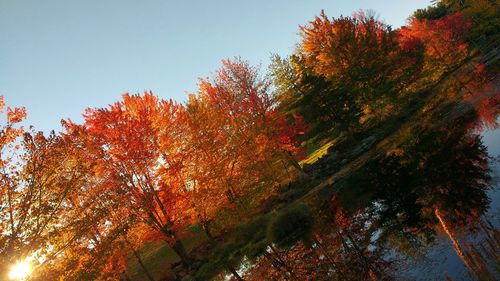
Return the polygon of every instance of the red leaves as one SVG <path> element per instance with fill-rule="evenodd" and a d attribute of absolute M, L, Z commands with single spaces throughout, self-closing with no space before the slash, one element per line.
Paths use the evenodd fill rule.
<path fill-rule="evenodd" d="M 84 113 L 85 122 L 82 126 L 66 122 L 66 137 L 82 149 L 82 156 L 93 168 L 96 183 L 93 187 L 97 196 L 103 193 L 107 195 L 103 203 L 112 205 L 115 211 L 123 212 L 130 217 L 135 217 L 143 221 L 149 230 L 171 242 L 181 238 L 189 221 L 186 215 L 188 204 L 187 192 L 184 186 L 184 163 L 185 153 L 183 149 L 185 142 L 182 133 L 183 108 L 177 103 L 161 100 L 149 91 L 142 95 L 122 95 L 123 100 L 101 109 L 89 109 Z"/>
<path fill-rule="evenodd" d="M 401 35 L 400 42 L 401 49 L 405 52 L 409 53 L 419 51 L 417 50 L 423 46 L 422 41 L 418 38 L 412 35 L 406 28 L 403 28 L 399 30 L 399 34 Z"/>
<path fill-rule="evenodd" d="M 464 35 L 468 29 L 470 29 L 472 25 L 471 21 L 465 18 L 463 14 L 456 12 L 458 13 L 451 14 L 439 19 L 433 20 L 423 19 L 425 20 L 419 20 L 415 18 L 411 19 L 409 27 L 401 29 L 400 33 L 403 38 L 403 42 L 413 41 L 417 38 L 424 43 L 427 57 L 442 59 L 449 63 L 454 59 L 461 58 L 467 54 L 467 45 L 465 41 Z"/>

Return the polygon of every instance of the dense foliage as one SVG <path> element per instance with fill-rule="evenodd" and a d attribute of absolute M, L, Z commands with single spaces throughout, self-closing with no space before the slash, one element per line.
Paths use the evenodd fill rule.
<path fill-rule="evenodd" d="M 183 103 L 163 99 L 150 92 L 123 95 L 122 99 L 104 108 L 87 108 L 82 124 L 64 119 L 64 132 L 45 134 L 20 126 L 27 114 L 23 108 L 10 108 L 0 99 L 0 110 L 6 110 L 6 120 L 0 129 L 0 272 L 7 272 L 11 264 L 28 259 L 35 266 L 29 280 L 132 280 L 134 264 L 150 280 L 160 279 L 207 280 L 227 272 L 239 280 L 392 280 L 395 266 L 388 259 L 389 248 L 401 252 L 417 252 L 441 230 L 450 238 L 457 253 L 474 276 L 488 280 L 492 276 L 471 247 L 468 255 L 454 234 L 459 229 L 479 229 L 489 203 L 486 193 L 490 180 L 486 150 L 473 128 L 492 126 L 500 110 L 500 98 L 497 85 L 498 1 L 454 1 L 450 0 L 416 11 L 406 26 L 394 29 L 370 14 L 359 12 L 349 17 L 329 18 L 324 12 L 300 28 L 301 39 L 294 54 L 285 58 L 274 56 L 269 75 L 260 74 L 257 68 L 238 58 L 224 60 L 220 69 L 210 78 L 200 79 L 197 90 Z M 168 267 L 159 278 L 144 259 L 143 249 L 168 248 Z M 305 152 L 329 142 L 333 144 L 327 155 L 312 165 L 301 163 Z M 341 170 L 340 180 L 325 179 Z M 356 163 L 347 173 L 345 167 L 351 161 Z M 354 162 L 364 152 L 370 156 Z"/>

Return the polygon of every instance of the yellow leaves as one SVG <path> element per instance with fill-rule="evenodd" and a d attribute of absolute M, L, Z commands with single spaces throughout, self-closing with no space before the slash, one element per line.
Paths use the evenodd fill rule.
<path fill-rule="evenodd" d="M 368 120 L 372 118 L 373 111 L 371 106 L 369 104 L 365 104 L 362 106 L 362 110 L 363 114 L 360 118 L 359 122 L 362 124 L 366 123 Z"/>

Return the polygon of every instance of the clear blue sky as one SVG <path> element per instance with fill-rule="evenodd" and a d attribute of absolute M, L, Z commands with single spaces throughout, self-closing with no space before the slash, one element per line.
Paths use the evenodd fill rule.
<path fill-rule="evenodd" d="M 183 101 L 187 93 L 195 90 L 198 77 L 206 77 L 220 66 L 221 58 L 240 56 L 254 64 L 262 63 L 264 71 L 271 53 L 287 55 L 292 53 L 294 44 L 298 41 L 298 24 L 304 24 L 324 9 L 329 16 L 349 15 L 362 8 L 375 10 L 385 22 L 395 26 L 403 25 L 406 19 L 415 9 L 427 6 L 430 0 L 348 0 L 256 0 L 250 1 L 224 0 L 159 0 L 155 1 L 97 0 L 0 0 L 0 95 L 4 96 L 9 106 L 26 106 L 29 116 L 27 122 L 40 130 L 60 130 L 60 120 L 65 117 L 81 122 L 81 114 L 86 107 L 102 107 L 119 99 L 121 94 L 126 92 L 135 93 L 150 89 L 162 97 Z"/>

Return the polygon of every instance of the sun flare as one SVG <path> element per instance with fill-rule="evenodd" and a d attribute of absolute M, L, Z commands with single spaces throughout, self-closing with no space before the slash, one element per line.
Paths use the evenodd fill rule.
<path fill-rule="evenodd" d="M 13 265 L 10 270 L 8 274 L 9 279 L 12 280 L 24 280 L 30 275 L 32 268 L 31 269 L 31 264 L 27 261 L 19 261 L 19 262 Z"/>

